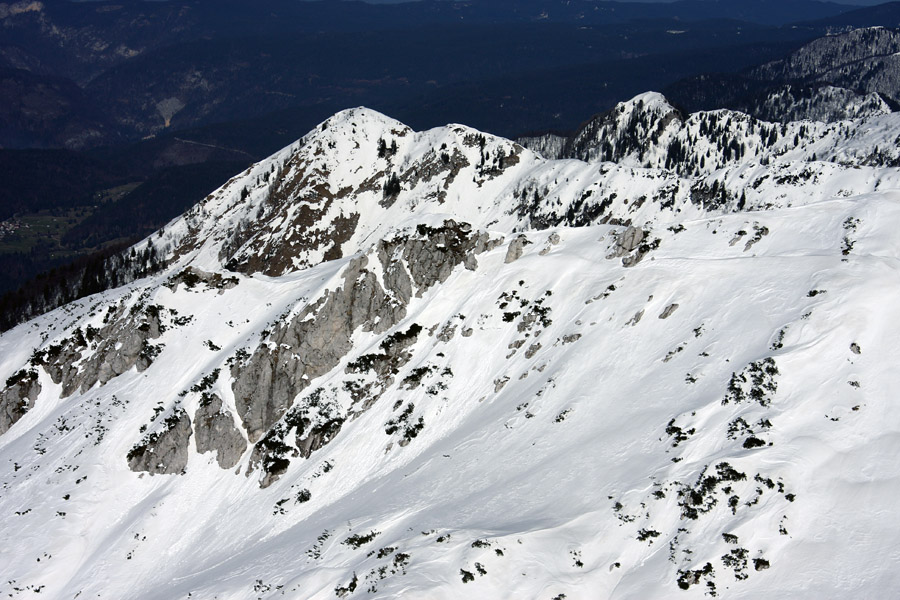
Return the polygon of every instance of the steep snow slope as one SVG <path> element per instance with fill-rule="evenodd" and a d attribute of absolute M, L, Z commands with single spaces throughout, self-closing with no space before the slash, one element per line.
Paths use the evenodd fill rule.
<path fill-rule="evenodd" d="M 625 153 L 618 164 L 544 159 L 518 145 L 457 125 L 419 133 L 369 110 L 358 109 L 337 114 L 294 145 L 253 167 L 148 240 L 171 264 L 163 274 L 74 303 L 0 336 L 0 461 L 1 592 L 12 597 L 72 598 L 455 598 L 464 596 L 541 598 L 756 597 L 866 597 L 898 589 L 895 505 L 899 429 L 889 398 L 899 376 L 890 367 L 898 312 L 898 169 L 866 161 L 877 145 L 900 135 L 900 121 L 890 116 L 835 125 L 791 124 L 799 144 L 782 141 L 730 160 L 708 148 L 724 164 L 693 175 L 658 164 L 655 144 L 644 151 L 651 168 Z M 618 112 L 643 111 L 668 119 L 664 98 L 645 94 Z M 719 112 L 731 136 L 751 136 L 741 115 Z M 687 117 L 700 126 L 710 114 Z"/>

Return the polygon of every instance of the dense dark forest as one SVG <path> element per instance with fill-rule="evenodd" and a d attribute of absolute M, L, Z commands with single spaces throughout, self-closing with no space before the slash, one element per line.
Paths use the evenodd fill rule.
<path fill-rule="evenodd" d="M 156 272 L 162 265 L 153 246 L 142 252 L 137 252 L 130 247 L 135 240 L 127 240 L 87 256 L 82 256 L 71 262 L 41 274 L 27 282 L 16 290 L 0 296 L 0 331 L 4 331 L 31 318 L 80 298 L 125 284 Z"/>

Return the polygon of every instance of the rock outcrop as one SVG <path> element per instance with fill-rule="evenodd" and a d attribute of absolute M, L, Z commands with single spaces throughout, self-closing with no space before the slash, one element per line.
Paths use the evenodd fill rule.
<path fill-rule="evenodd" d="M 133 308 L 127 312 L 123 306 L 110 310 L 105 320 L 109 323 L 99 329 L 88 327 L 86 333 L 78 329 L 69 337 L 35 354 L 32 364 L 41 364 L 50 376 L 53 383 L 62 385 L 62 398 L 69 397 L 77 391 L 84 393 L 97 383 L 103 384 L 134 367 L 140 372 L 148 368 L 161 348 L 149 342 L 161 336 L 163 328 L 159 307 L 152 305 L 142 308 Z"/>
<path fill-rule="evenodd" d="M 667 305 L 663 311 L 658 317 L 658 318 L 663 320 L 666 319 L 674 313 L 679 307 L 679 303 L 672 303 Z"/>
<path fill-rule="evenodd" d="M 202 284 L 207 289 L 217 289 L 219 294 L 238 285 L 239 281 L 237 277 L 233 276 L 224 276 L 219 273 L 213 273 L 207 272 L 195 267 L 190 266 L 173 276 L 166 282 L 166 286 L 175 291 L 181 283 L 188 289 L 192 289 Z"/>
<path fill-rule="evenodd" d="M 219 466 L 224 469 L 230 469 L 236 465 L 247 448 L 247 443 L 243 436 L 234 423 L 232 415 L 223 405 L 221 398 L 214 394 L 205 396 L 194 416 L 195 443 L 198 453 L 216 452 L 216 460 Z"/>
<path fill-rule="evenodd" d="M 505 256 L 504 263 L 507 264 L 511 263 L 517 260 L 522 256 L 525 246 L 530 243 L 525 235 L 519 235 L 511 241 L 509 245 Z"/>
<path fill-rule="evenodd" d="M 631 267 L 639 263 L 647 253 L 658 246 L 659 240 L 649 241 L 648 232 L 630 225 L 617 236 L 615 245 L 612 252 L 607 258 L 622 258 L 622 264 L 626 267 Z"/>
<path fill-rule="evenodd" d="M 351 334 L 360 327 L 367 331 L 384 332 L 405 316 L 407 298 L 400 294 L 401 287 L 389 294 L 381 287 L 375 274 L 365 268 L 369 262 L 368 257 L 362 256 L 350 262 L 344 272 L 344 284 L 305 308 L 289 322 L 277 328 L 250 358 L 246 365 L 235 365 L 231 370 L 235 379 L 233 387 L 238 413 L 251 443 L 255 442 L 286 413 L 299 393 L 309 385 L 311 380 L 328 372 L 349 352 Z"/>
<path fill-rule="evenodd" d="M 161 431 L 151 433 L 147 435 L 129 451 L 127 458 L 128 464 L 132 471 L 139 472 L 147 472 L 151 474 L 180 474 L 187 468 L 189 441 L 192 434 L 191 421 L 186 412 L 178 407 L 164 422 Z"/>
<path fill-rule="evenodd" d="M 385 244 L 383 253 L 379 248 L 379 257 L 398 256 L 397 249 L 405 262 L 410 275 L 417 288 L 416 295 L 421 297 L 422 293 L 436 283 L 444 283 L 455 267 L 462 263 L 469 270 L 475 270 L 478 264 L 475 256 L 499 245 L 500 240 L 492 240 L 486 232 L 473 232 L 469 224 L 446 220 L 441 227 L 431 227 L 421 224 L 416 227 L 416 235 L 409 237 L 401 237 Z"/>
<path fill-rule="evenodd" d="M 643 230 L 629 225 L 618 237 L 616 241 L 616 256 L 621 257 L 626 255 L 635 249 L 638 248 L 645 235 Z"/>
<path fill-rule="evenodd" d="M 32 408 L 41 390 L 37 372 L 33 370 L 22 370 L 11 377 L 7 380 L 6 387 L 0 394 L 0 435 L 6 432 Z"/>
<path fill-rule="evenodd" d="M 413 233 L 378 242 L 371 253 L 352 259 L 343 272 L 343 284 L 305 307 L 289 321 L 279 326 L 246 362 L 232 365 L 233 389 L 238 415 L 250 441 L 256 445 L 251 456 L 250 469 L 259 466 L 264 473 L 260 484 L 266 487 L 286 470 L 290 456 L 307 456 L 335 437 L 345 419 L 367 410 L 394 381 L 393 377 L 409 359 L 408 348 L 415 343 L 423 327 L 416 324 L 386 337 L 379 352 L 363 355 L 348 365 L 345 371 L 354 381 L 347 381 L 354 400 L 352 408 L 342 412 L 322 409 L 317 403 L 294 406 L 296 399 L 318 377 L 332 370 L 352 351 L 351 337 L 356 330 L 384 334 L 406 317 L 408 305 L 414 294 L 420 296 L 433 285 L 445 281 L 459 264 L 473 271 L 477 266 L 476 256 L 500 243 L 483 232 L 473 232 L 469 225 L 448 220 L 438 227 L 419 225 Z M 291 430 L 296 430 L 296 446 L 290 446 L 284 441 Z"/>
<path fill-rule="evenodd" d="M 61 398 L 65 398 L 79 391 L 84 393 L 97 383 L 103 384 L 134 367 L 140 372 L 149 366 L 162 347 L 150 344 L 149 340 L 158 338 L 163 330 L 159 307 L 133 308 L 128 312 L 121 306 L 110 309 L 105 320 L 108 324 L 99 329 L 89 325 L 85 329 L 77 328 L 67 337 L 33 353 L 28 367 L 21 370 L 7 380 L 6 386 L 0 393 L 0 435 L 6 431 L 35 405 L 42 389 L 36 368 L 42 367 L 54 384 L 62 384 Z"/>
<path fill-rule="evenodd" d="M 352 260 L 344 270 L 342 286 L 308 305 L 289 322 L 278 327 L 245 363 L 232 366 L 233 387 L 238 413 L 251 443 L 257 442 L 268 429 L 284 416 L 296 397 L 316 378 L 332 370 L 351 349 L 350 337 L 356 329 L 383 334 L 406 317 L 407 305 L 413 293 L 419 295 L 436 283 L 445 281 L 455 267 L 461 264 L 473 271 L 477 266 L 475 255 L 495 247 L 497 243 L 484 232 L 474 233 L 469 225 L 448 220 L 440 227 L 418 226 L 414 235 L 397 237 L 377 244 L 375 251 L 378 261 L 371 264 L 369 256 L 364 255 Z M 371 269 L 382 269 L 380 278 Z"/>

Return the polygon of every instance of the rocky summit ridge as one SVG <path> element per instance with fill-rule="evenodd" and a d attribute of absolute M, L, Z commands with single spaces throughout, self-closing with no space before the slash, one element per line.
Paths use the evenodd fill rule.
<path fill-rule="evenodd" d="M 250 168 L 134 248 L 139 255 L 151 248 L 165 266 L 157 274 L 72 303 L 0 335 L 0 519 L 4 596 L 51 598 L 490 598 L 809 597 L 865 596 L 900 588 L 895 568 L 898 428 L 890 397 L 898 379 L 893 369 L 900 200 L 900 117 L 892 113 L 836 122 L 769 123 L 727 110 L 683 115 L 658 94 L 643 94 L 588 122 L 557 159 L 543 157 L 538 139 L 524 145 L 456 125 L 420 132 L 363 107 L 337 113 L 294 144 Z"/>

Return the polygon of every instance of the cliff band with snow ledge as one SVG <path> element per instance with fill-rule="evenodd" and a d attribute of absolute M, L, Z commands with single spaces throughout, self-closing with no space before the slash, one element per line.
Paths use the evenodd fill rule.
<path fill-rule="evenodd" d="M 457 124 L 420 133 L 366 108 L 342 111 L 289 147 L 250 168 L 134 249 L 154 249 L 167 263 L 162 273 L 67 305 L 0 335 L 0 529 L 3 596 L 54 598 L 459 598 L 518 598 L 865 597 L 900 588 L 897 559 L 900 427 L 890 398 L 896 386 L 900 241 L 900 114 L 828 123 L 768 123 L 726 110 L 682 116 L 658 94 L 644 94 L 589 122 L 568 148 L 571 158 L 551 161 L 522 146 Z"/>

